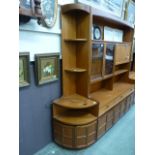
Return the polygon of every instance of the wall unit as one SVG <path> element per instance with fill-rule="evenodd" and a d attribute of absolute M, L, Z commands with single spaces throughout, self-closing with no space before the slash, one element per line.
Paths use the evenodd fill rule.
<path fill-rule="evenodd" d="M 111 128 L 119 119 L 122 116 L 129 110 L 134 101 L 134 84 L 129 78 L 131 61 L 131 44 L 133 36 L 133 27 L 129 24 L 103 12 L 86 5 L 76 4 L 70 4 L 62 6 L 62 50 L 63 70 L 63 96 L 53 102 L 53 117 L 54 139 L 56 143 L 68 148 L 82 148 L 88 146 L 93 143 Z M 123 30 L 124 35 L 122 43 L 104 41 L 103 39 L 97 40 L 92 40 L 92 29 L 93 25 L 98 25 L 101 27 L 108 26 Z"/>

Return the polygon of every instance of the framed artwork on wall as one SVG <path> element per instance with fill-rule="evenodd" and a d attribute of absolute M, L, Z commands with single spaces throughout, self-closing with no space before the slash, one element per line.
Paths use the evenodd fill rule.
<path fill-rule="evenodd" d="M 36 76 L 37 80 L 37 84 L 40 85 L 51 82 L 58 80 L 59 76 L 59 53 L 53 53 L 49 54 L 49 53 L 47 54 L 36 54 L 35 57 L 36 61 L 35 59 Z"/>
<path fill-rule="evenodd" d="M 129 0 L 127 6 L 125 16 L 125 20 L 130 23 L 133 24 L 135 23 L 135 3 L 131 0 Z"/>
<path fill-rule="evenodd" d="M 43 16 L 40 21 L 43 25 L 44 26 L 50 28 L 52 28 L 54 25 L 56 21 L 57 15 L 58 4 L 58 0 L 41 0 L 41 8 L 42 16 Z"/>
<path fill-rule="evenodd" d="M 29 85 L 30 84 L 29 69 L 29 52 L 23 52 L 19 53 L 19 87 L 24 87 Z"/>
<path fill-rule="evenodd" d="M 122 18 L 123 13 L 123 9 L 125 5 L 125 0 L 76 0 L 76 2 L 85 4 L 93 7 L 107 12 L 120 18 Z"/>

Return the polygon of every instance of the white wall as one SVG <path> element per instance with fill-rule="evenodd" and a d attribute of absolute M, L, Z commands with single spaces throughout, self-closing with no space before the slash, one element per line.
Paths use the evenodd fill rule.
<path fill-rule="evenodd" d="M 60 19 L 60 5 L 66 4 L 69 3 L 74 3 L 74 0 L 58 0 L 58 10 L 56 22 L 53 28 L 50 29 L 37 24 L 37 20 L 35 19 L 31 19 L 27 24 L 21 25 L 19 27 L 19 51 L 22 52 L 30 52 L 30 61 L 34 61 L 34 55 L 40 53 L 57 53 L 57 52 L 61 53 L 61 38 Z"/>

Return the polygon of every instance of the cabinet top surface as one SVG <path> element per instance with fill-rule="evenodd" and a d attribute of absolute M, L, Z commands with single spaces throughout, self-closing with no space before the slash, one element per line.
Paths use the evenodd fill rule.
<path fill-rule="evenodd" d="M 132 29 L 134 29 L 134 25 L 129 23 L 126 21 L 119 18 L 118 17 L 111 14 L 102 10 L 97 9 L 87 5 L 74 3 L 72 4 L 67 4 L 62 6 L 62 13 L 66 13 L 72 11 L 81 11 L 89 13 L 91 13 L 92 16 L 100 17 L 104 19 L 105 20 L 117 23 L 118 24 L 126 26 Z"/>
<path fill-rule="evenodd" d="M 114 84 L 114 89 L 112 91 L 104 89 L 101 89 L 91 94 L 90 93 L 90 98 L 95 100 L 99 102 L 99 115 L 103 114 L 104 113 L 116 104 L 117 104 L 118 99 L 119 100 L 121 100 L 129 94 L 134 91 L 134 84 L 119 82 L 118 82 Z"/>
<path fill-rule="evenodd" d="M 59 106 L 73 109 L 83 109 L 95 106 L 96 104 L 97 106 L 97 102 L 86 98 L 77 94 L 73 94 L 73 95 L 62 97 L 61 98 L 54 101 L 54 104 L 59 105 Z"/>

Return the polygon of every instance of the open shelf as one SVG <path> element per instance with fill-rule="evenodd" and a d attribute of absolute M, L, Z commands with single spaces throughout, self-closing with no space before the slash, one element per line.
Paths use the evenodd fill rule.
<path fill-rule="evenodd" d="M 116 70 L 114 73 L 115 76 L 128 72 L 128 70 L 126 69 L 118 69 L 120 70 Z"/>
<path fill-rule="evenodd" d="M 102 79 L 107 79 L 113 77 L 113 74 L 108 74 L 103 76 L 105 77 Z"/>
<path fill-rule="evenodd" d="M 134 85 L 129 83 L 120 82 L 116 82 L 115 84 L 114 82 L 113 90 L 101 89 L 97 91 L 90 94 L 89 98 L 95 100 L 100 103 L 99 106 L 99 115 L 101 115 L 106 112 L 114 106 L 120 101 L 118 100 L 121 100 L 131 93 L 132 92 L 134 91 Z"/>
<path fill-rule="evenodd" d="M 96 101 L 93 101 L 82 96 L 77 94 L 72 94 L 74 95 L 64 96 L 66 97 L 61 97 L 61 98 L 54 101 L 55 104 L 59 106 L 71 109 L 83 109 L 92 107 L 98 104 L 97 103 Z"/>
<path fill-rule="evenodd" d="M 64 69 L 66 70 L 64 71 L 77 73 L 86 72 L 86 69 L 78 68 L 68 68 L 70 69 Z"/>
<path fill-rule="evenodd" d="M 77 109 L 75 110 L 71 109 L 73 110 L 66 109 L 68 110 L 63 111 L 60 113 L 54 116 L 55 119 L 63 123 L 69 124 L 72 125 L 81 125 L 89 123 L 94 121 L 98 118 L 96 117 L 92 114 L 87 111 L 81 110 L 77 110 Z"/>
<path fill-rule="evenodd" d="M 79 38 L 73 39 L 69 38 L 71 39 L 64 39 L 64 41 L 73 42 L 86 42 L 88 40 L 85 38 Z"/>
<path fill-rule="evenodd" d="M 103 78 L 101 77 L 91 77 L 91 82 L 90 80 L 91 84 L 99 82 L 103 80 Z"/>

